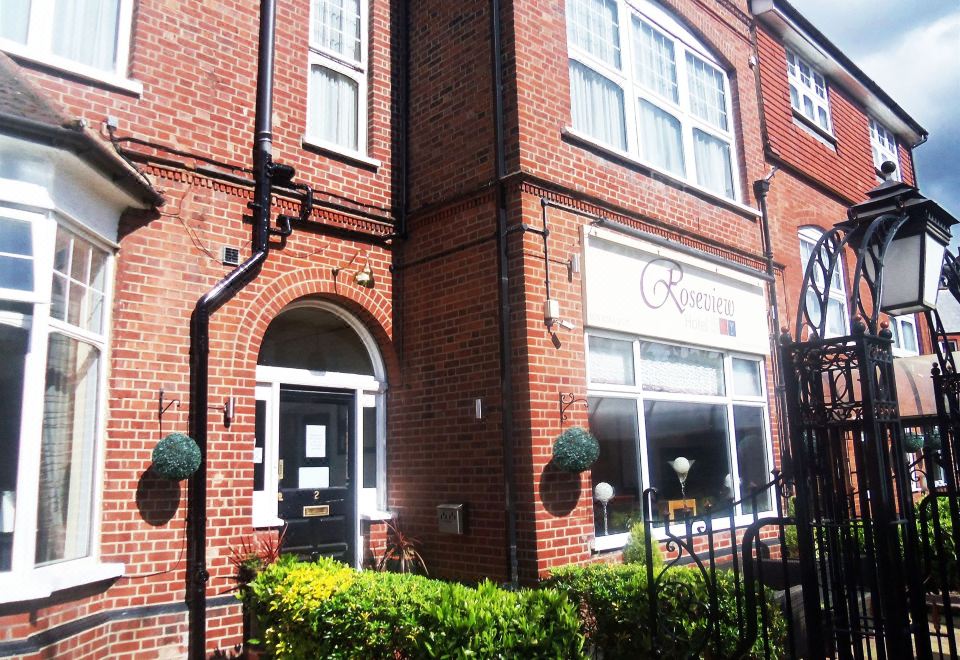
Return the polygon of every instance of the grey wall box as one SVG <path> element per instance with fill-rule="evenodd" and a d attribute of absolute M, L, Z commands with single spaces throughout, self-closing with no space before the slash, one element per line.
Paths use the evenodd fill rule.
<path fill-rule="evenodd" d="M 438 525 L 438 531 L 442 533 L 457 534 L 464 534 L 465 504 L 442 504 L 437 505 Z"/>

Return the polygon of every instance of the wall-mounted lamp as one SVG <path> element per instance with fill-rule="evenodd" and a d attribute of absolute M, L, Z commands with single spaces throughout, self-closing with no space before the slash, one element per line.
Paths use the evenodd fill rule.
<path fill-rule="evenodd" d="M 568 330 L 573 330 L 576 326 L 570 321 L 560 318 L 560 310 L 559 301 L 552 299 L 547 299 L 544 303 L 544 321 L 550 331 L 554 331 L 555 326 Z"/>
<path fill-rule="evenodd" d="M 369 257 L 367 257 L 363 267 L 353 272 L 352 275 L 353 282 L 358 286 L 364 288 L 374 288 L 376 283 L 372 270 L 369 263 Z M 355 263 L 361 252 L 357 252 L 344 266 L 333 268 L 332 273 L 335 280 L 338 278 L 340 272 L 347 269 Z"/>

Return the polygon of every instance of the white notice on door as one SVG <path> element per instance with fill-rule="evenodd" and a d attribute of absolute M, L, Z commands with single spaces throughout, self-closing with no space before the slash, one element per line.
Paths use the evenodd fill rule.
<path fill-rule="evenodd" d="M 322 425 L 306 425 L 305 430 L 305 456 L 308 458 L 324 458 L 326 455 L 326 426 Z"/>
<path fill-rule="evenodd" d="M 329 487 L 329 468 L 325 467 L 300 467 L 298 471 L 298 488 L 303 489 L 316 489 Z"/>

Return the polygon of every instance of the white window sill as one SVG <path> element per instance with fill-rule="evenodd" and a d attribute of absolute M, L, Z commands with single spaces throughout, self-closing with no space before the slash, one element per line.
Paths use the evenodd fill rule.
<path fill-rule="evenodd" d="M 83 559 L 37 568 L 25 573 L 0 573 L 0 603 L 9 603 L 34 600 L 46 598 L 57 592 L 79 586 L 117 578 L 124 574 L 125 565 L 121 563 L 100 563 L 91 559 Z"/>
<path fill-rule="evenodd" d="M 631 154 L 603 144 L 591 137 L 571 127 L 564 127 L 561 132 L 563 136 L 573 141 L 578 142 L 633 165 L 638 166 L 656 173 L 657 177 L 669 185 L 692 192 L 730 210 L 752 218 L 758 218 L 762 215 L 759 210 L 735 200 L 720 195 L 699 185 L 678 177 L 674 174 L 651 165 L 640 160 Z"/>
<path fill-rule="evenodd" d="M 382 165 L 381 161 L 369 157 L 357 151 L 332 143 L 305 135 L 302 139 L 302 147 L 309 149 L 314 149 L 322 151 L 332 156 L 346 161 L 355 164 L 367 167 L 378 168 Z"/>
<path fill-rule="evenodd" d="M 375 510 L 371 511 L 362 511 L 359 517 L 363 520 L 367 520 L 372 522 L 392 520 L 394 516 L 393 512 L 381 510 Z"/>
<path fill-rule="evenodd" d="M 100 70 L 48 53 L 39 52 L 22 44 L 4 39 L 0 39 L 0 49 L 16 58 L 30 61 L 77 77 L 93 83 L 140 96 L 143 92 L 143 86 L 141 82 L 112 73 Z"/>
<path fill-rule="evenodd" d="M 286 523 L 283 519 L 276 517 L 271 518 L 267 517 L 262 519 L 254 519 L 252 525 L 256 529 L 270 529 L 279 527 L 283 527 Z"/>
<path fill-rule="evenodd" d="M 600 552 L 610 550 L 622 549 L 626 544 L 629 538 L 629 533 L 621 533 L 604 536 L 595 537 L 592 543 L 592 548 L 594 552 Z"/>
<path fill-rule="evenodd" d="M 824 129 L 818 124 L 811 120 L 805 115 L 792 107 L 793 116 L 795 124 L 828 147 L 835 151 L 837 140 L 835 136 L 830 132 Z"/>
<path fill-rule="evenodd" d="M 630 534 L 625 532 L 621 533 L 595 537 L 592 543 L 592 551 L 597 552 L 622 549 L 627 544 Z M 737 516 L 734 521 L 735 529 L 743 529 L 754 522 L 754 517 L 750 514 Z M 718 532 L 729 531 L 729 517 L 721 517 L 714 520 L 713 531 Z M 686 534 L 686 525 L 682 522 L 671 524 L 670 531 L 674 536 L 683 538 Z M 663 526 L 652 526 L 653 537 L 658 541 L 666 541 L 669 537 Z M 704 526 L 701 518 L 693 518 L 693 536 L 704 536 L 705 532 L 696 531 Z M 766 511 L 758 514 L 756 518 L 761 519 L 776 516 L 774 511 Z"/>

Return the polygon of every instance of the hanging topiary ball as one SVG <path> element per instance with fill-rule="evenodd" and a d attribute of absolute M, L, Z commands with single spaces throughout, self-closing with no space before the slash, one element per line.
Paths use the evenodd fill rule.
<path fill-rule="evenodd" d="M 903 449 L 905 453 L 915 453 L 923 449 L 925 440 L 924 436 L 913 433 L 904 433 Z"/>
<path fill-rule="evenodd" d="M 202 458 L 200 448 L 192 438 L 182 433 L 171 433 L 158 442 L 152 453 L 152 466 L 155 472 L 165 479 L 176 481 L 180 481 L 189 477 L 199 468 Z"/>
<path fill-rule="evenodd" d="M 555 439 L 553 447 L 553 463 L 562 471 L 574 473 L 581 473 L 590 467 L 598 459 L 600 450 L 598 441 L 590 432 L 578 425 L 565 430 Z"/>
<path fill-rule="evenodd" d="M 935 451 L 941 449 L 942 445 L 940 433 L 938 428 L 934 427 L 926 436 L 924 446 L 925 449 Z"/>

